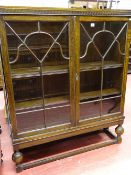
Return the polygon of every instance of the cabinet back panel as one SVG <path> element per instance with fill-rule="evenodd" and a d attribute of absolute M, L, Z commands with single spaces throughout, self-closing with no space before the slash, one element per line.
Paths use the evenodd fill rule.
<path fill-rule="evenodd" d="M 20 132 L 24 132 L 33 130 L 38 129 L 44 128 L 45 127 L 45 123 L 43 114 L 43 110 L 39 111 L 34 112 L 36 111 L 29 112 L 18 114 L 16 114 L 17 128 L 19 133 Z"/>
<path fill-rule="evenodd" d="M 116 98 L 117 97 L 110 99 L 105 100 L 107 99 L 103 99 L 102 104 L 102 115 L 108 115 L 108 114 L 120 112 L 120 106 L 121 98 L 120 97 Z"/>
<path fill-rule="evenodd" d="M 124 56 L 125 52 L 126 32 L 126 27 L 124 27 L 125 23 L 126 22 L 111 22 L 107 21 L 109 22 L 81 22 L 80 25 L 80 52 L 81 62 L 87 62 L 98 61 L 102 60 L 102 58 L 109 61 L 113 60 L 116 61 L 123 63 Z M 114 51 L 115 49 L 115 53 Z"/>
<path fill-rule="evenodd" d="M 100 101 L 94 101 L 96 102 L 92 102 L 80 104 L 80 120 L 84 120 L 90 118 L 92 118 L 100 116 Z"/>
<path fill-rule="evenodd" d="M 93 91 L 100 90 L 101 86 L 101 71 L 83 71 L 85 72 L 81 72 L 80 75 L 80 90 L 81 94 L 83 92 L 88 92 Z"/>

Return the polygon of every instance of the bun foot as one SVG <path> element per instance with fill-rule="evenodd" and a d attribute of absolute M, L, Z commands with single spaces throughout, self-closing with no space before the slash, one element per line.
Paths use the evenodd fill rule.
<path fill-rule="evenodd" d="M 124 128 L 120 125 L 118 125 L 115 130 L 115 131 L 117 135 L 117 142 L 120 143 L 122 142 L 122 137 L 121 136 L 124 132 Z"/>

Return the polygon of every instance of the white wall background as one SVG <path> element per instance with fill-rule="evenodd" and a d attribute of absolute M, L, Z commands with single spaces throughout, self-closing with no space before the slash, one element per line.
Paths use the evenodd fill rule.
<path fill-rule="evenodd" d="M 121 9 L 131 9 L 131 0 L 121 0 L 118 7 Z"/>
<path fill-rule="evenodd" d="M 68 0 L 0 0 L 0 5 L 15 6 L 33 6 L 42 7 L 40 6 L 45 7 L 68 7 Z"/>
<path fill-rule="evenodd" d="M 68 7 L 68 0 L 0 0 L 0 5 L 3 6 L 30 6 L 45 7 Z M 131 9 L 131 0 L 121 0 L 121 2 L 119 4 L 118 8 L 121 9 Z"/>

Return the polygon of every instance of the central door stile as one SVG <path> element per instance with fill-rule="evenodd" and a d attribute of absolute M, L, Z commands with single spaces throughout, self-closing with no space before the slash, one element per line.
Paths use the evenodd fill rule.
<path fill-rule="evenodd" d="M 75 108 L 75 77 L 74 79 L 75 75 L 75 54 L 74 49 L 75 39 L 73 33 L 74 35 L 74 21 L 73 17 L 70 17 L 69 30 L 69 49 L 70 47 L 69 53 L 70 57 L 69 66 L 69 73 L 70 77 L 69 75 L 70 81 L 70 96 L 71 110 L 70 121 L 72 126 L 75 126 L 76 124 L 75 117 L 76 113 Z"/>
<path fill-rule="evenodd" d="M 122 97 L 120 98 L 122 99 L 121 102 L 121 112 L 123 115 L 124 111 L 125 98 L 126 88 L 127 76 L 126 76 L 128 71 L 128 67 L 130 52 L 131 37 L 131 19 L 129 19 L 127 27 L 126 41 L 125 50 L 125 60 L 122 78 L 123 80 L 123 82 L 121 86 Z"/>
<path fill-rule="evenodd" d="M 79 124 L 80 116 L 80 104 L 79 106 L 80 98 L 80 28 L 79 17 L 77 16 L 72 17 L 74 18 L 74 42 L 73 47 L 74 53 L 75 69 L 75 73 L 74 77 L 75 81 L 75 125 L 78 125 Z"/>

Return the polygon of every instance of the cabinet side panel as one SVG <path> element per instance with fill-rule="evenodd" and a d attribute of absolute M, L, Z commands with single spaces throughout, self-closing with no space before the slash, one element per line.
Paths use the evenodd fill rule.
<path fill-rule="evenodd" d="M 8 96 L 9 107 L 10 115 L 10 120 L 12 128 L 13 134 L 12 132 L 13 136 L 13 137 L 17 138 L 16 124 L 15 115 L 15 110 L 14 101 L 13 90 L 12 86 L 11 75 L 9 65 L 8 53 L 6 35 L 5 29 L 5 25 L 3 20 L 1 17 L 0 22 L 0 27 L 1 43 L 1 50 L 2 58 L 3 70 L 6 87 L 6 89 Z"/>
<path fill-rule="evenodd" d="M 122 96 L 121 109 L 122 115 L 124 113 L 124 109 L 125 99 L 126 88 L 127 76 L 128 67 L 129 55 L 130 46 L 131 40 L 131 21 L 129 21 L 128 24 L 127 34 L 126 39 L 126 47 L 125 45 L 126 49 L 125 47 L 126 50 L 124 66 L 123 75 L 123 79 L 122 83 L 123 81 L 122 86 Z"/>

